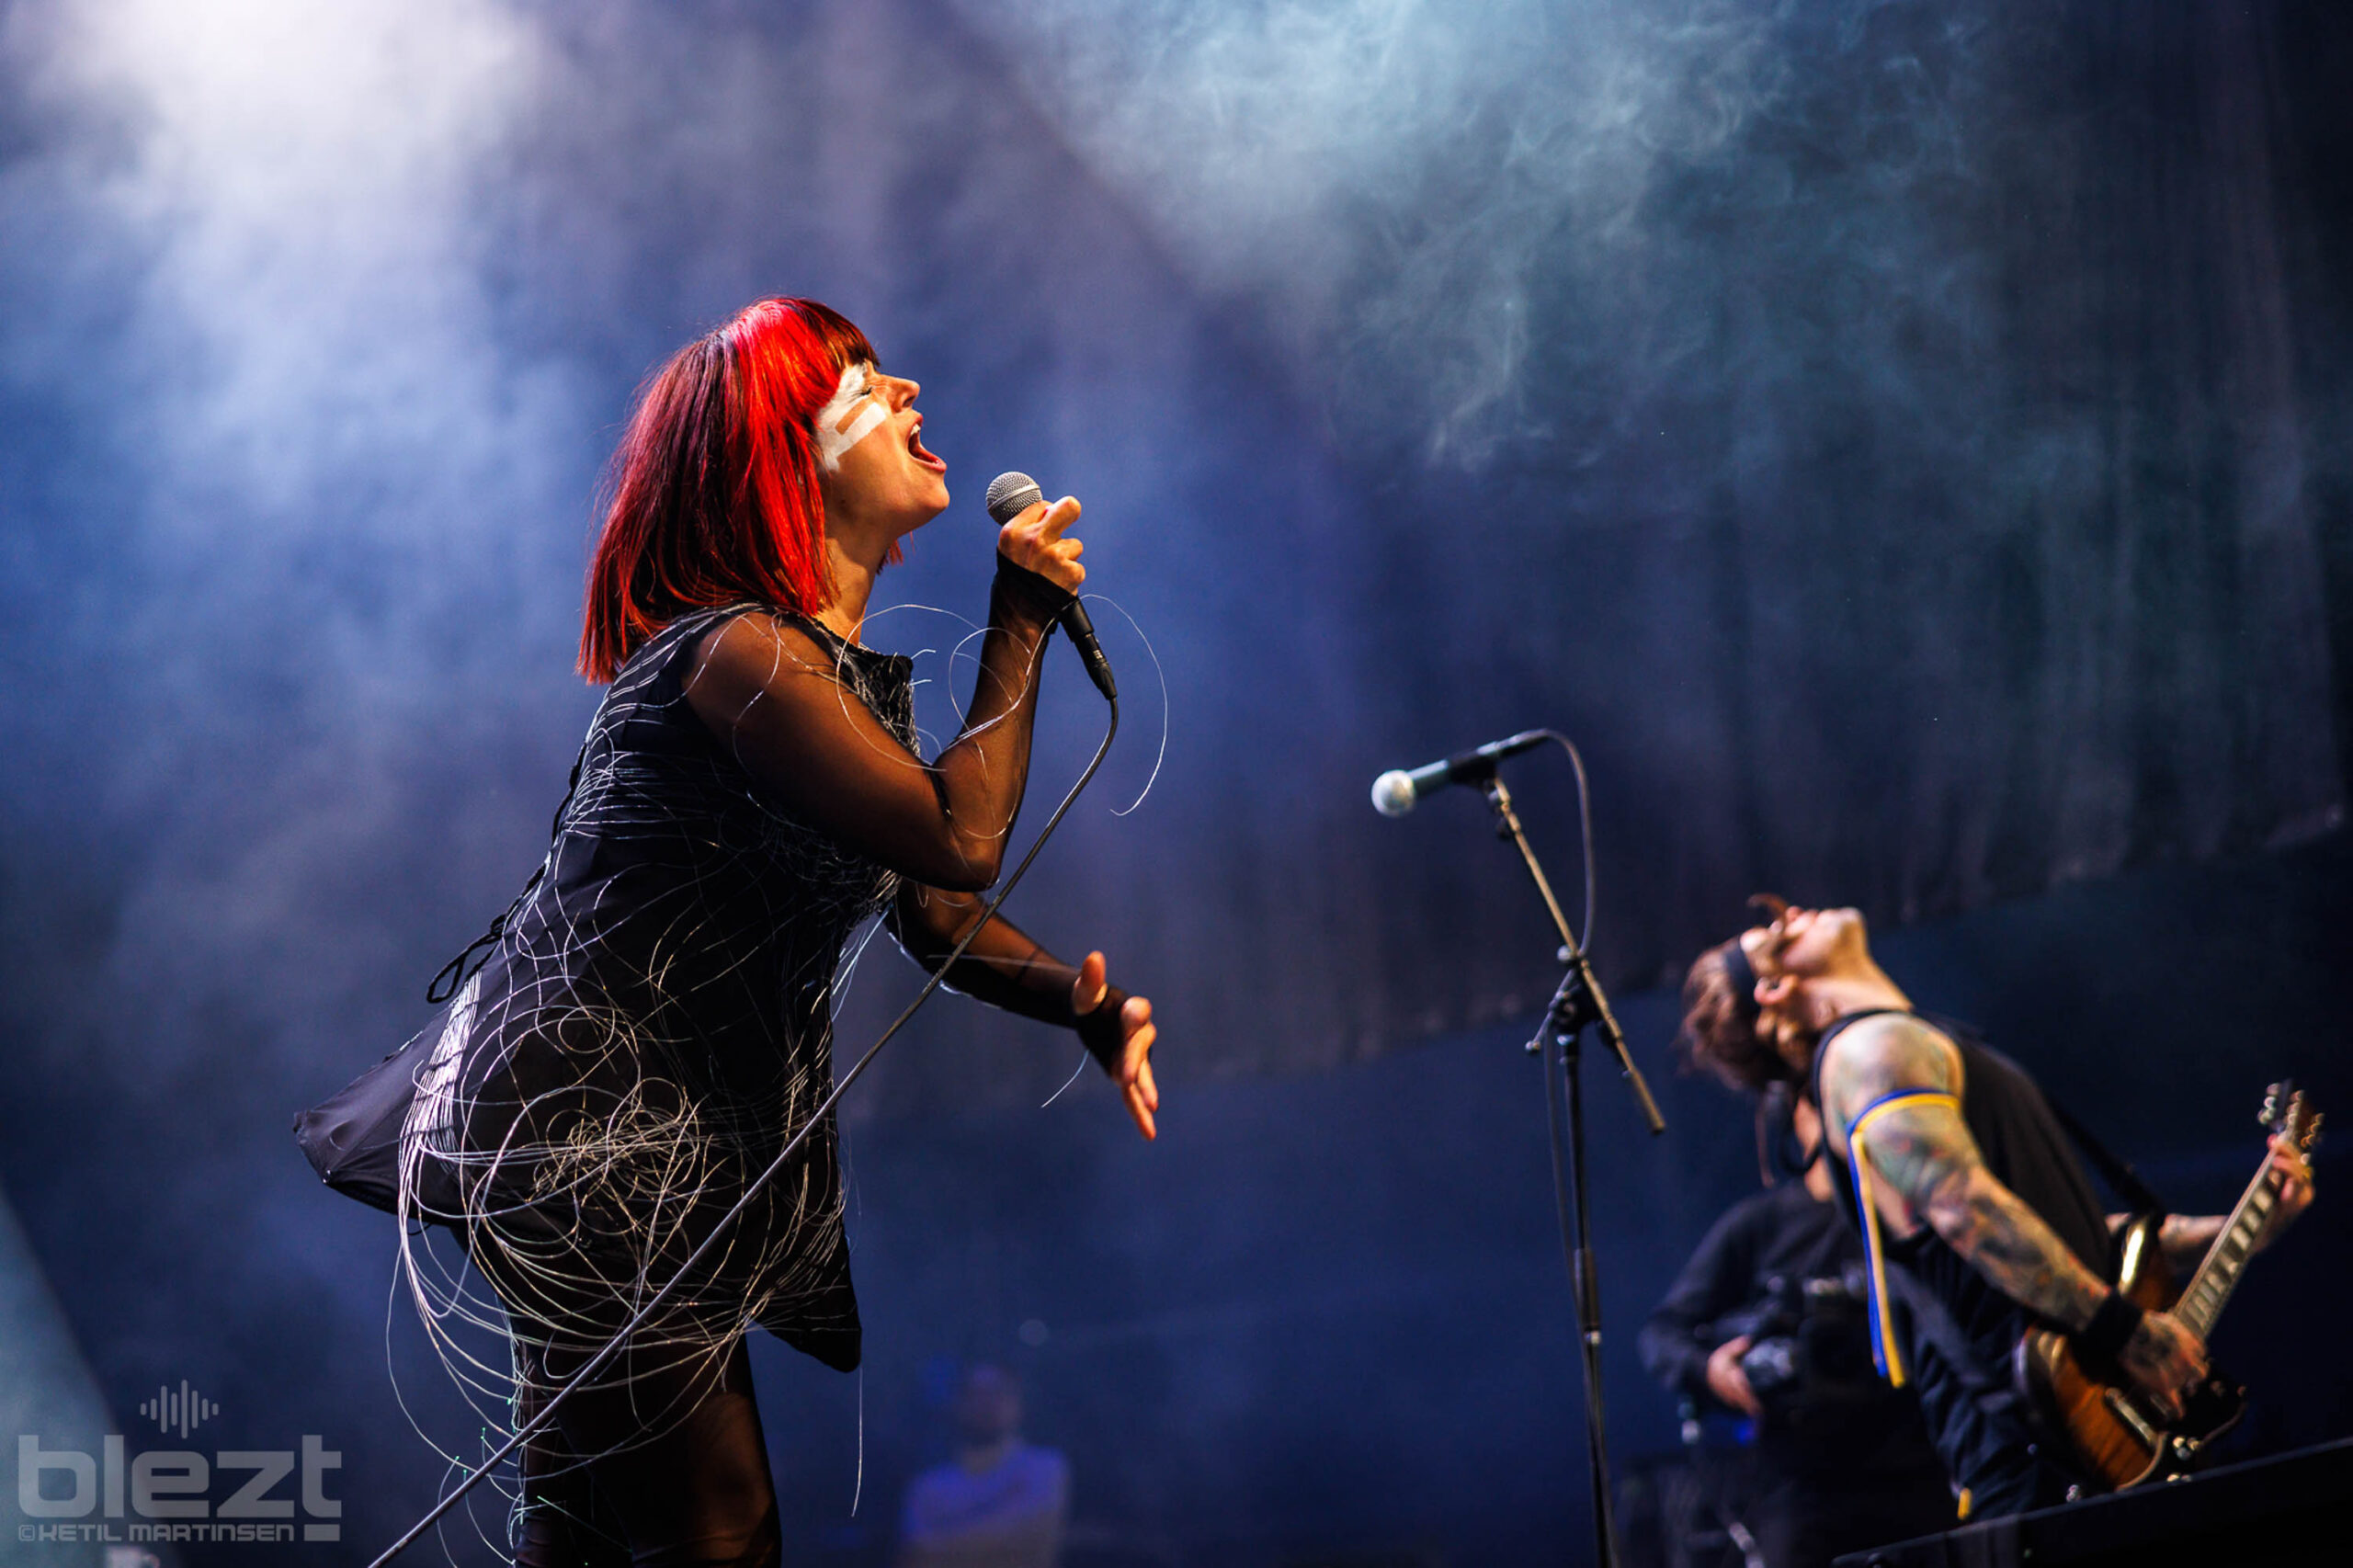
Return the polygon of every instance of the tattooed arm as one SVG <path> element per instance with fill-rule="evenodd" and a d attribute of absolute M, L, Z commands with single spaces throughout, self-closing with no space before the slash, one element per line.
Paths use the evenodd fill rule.
<path fill-rule="evenodd" d="M 2194 1269 L 2204 1256 L 2226 1221 L 2224 1215 L 2188 1216 L 2168 1214 L 2160 1221 L 2157 1242 L 2169 1267 L 2177 1277 Z M 2125 1227 L 2139 1216 L 2129 1211 L 2107 1214 L 2106 1221 L 2111 1238 L 2120 1235 Z"/>
<path fill-rule="evenodd" d="M 2086 1326 L 2111 1290 L 2077 1258 L 2044 1221 L 1992 1174 L 1957 1108 L 1931 1101 L 1906 1101 L 1875 1115 L 1860 1139 L 1875 1179 L 1872 1193 L 1883 1221 L 1899 1237 L 1915 1233 L 1924 1223 L 2000 1291 L 2049 1322 L 2074 1332 Z M 1860 1023 L 1838 1034 L 1822 1071 L 1824 1107 L 1834 1147 L 1848 1155 L 1852 1123 L 1868 1107 L 1891 1093 L 1924 1089 L 1959 1096 L 1965 1086 L 1959 1051 L 1944 1034 L 1913 1017 L 1891 1015 Z M 2150 1313 L 2134 1332 L 2122 1355 L 2126 1369 L 2163 1400 L 2203 1373 L 2204 1358 L 2197 1340 L 2165 1313 Z"/>
<path fill-rule="evenodd" d="M 1932 1102 L 1904 1102 L 1876 1116 L 1863 1136 L 1883 1220 L 1898 1236 L 1913 1234 L 1925 1222 L 2001 1291 L 2052 1322 L 2071 1329 L 2086 1325 L 2109 1287 L 2079 1261 L 2045 1222 L 1989 1172 L 1965 1122 L 1954 1108 Z M 1929 1090 L 1958 1096 L 1964 1088 L 1960 1053 L 1947 1037 L 1915 1019 L 1890 1014 L 1841 1032 L 1824 1068 L 1824 1096 L 1836 1146 L 1846 1150 L 1854 1119 L 1873 1102 L 1893 1092 Z"/>
<path fill-rule="evenodd" d="M 2202 1260 L 2226 1221 L 2226 1217 L 2215 1215 L 2199 1216 L 2168 1215 L 2161 1221 L 2157 1237 L 2159 1247 L 2175 1277 L 2184 1279 Z M 2110 1216 L 2110 1233 L 2119 1232 L 2131 1215 Z"/>

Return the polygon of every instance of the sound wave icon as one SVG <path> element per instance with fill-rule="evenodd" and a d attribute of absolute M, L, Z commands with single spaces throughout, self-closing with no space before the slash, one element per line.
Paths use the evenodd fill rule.
<path fill-rule="evenodd" d="M 140 1415 L 156 1422 L 160 1431 L 168 1434 L 176 1431 L 183 1438 L 205 1420 L 219 1414 L 220 1406 L 194 1392 L 184 1379 L 176 1392 L 165 1386 L 159 1387 L 155 1399 L 140 1403 Z"/>

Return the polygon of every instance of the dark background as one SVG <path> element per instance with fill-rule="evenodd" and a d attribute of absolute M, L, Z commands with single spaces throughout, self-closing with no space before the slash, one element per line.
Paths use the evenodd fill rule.
<path fill-rule="evenodd" d="M 1594 773 L 1601 895 L 1594 943 L 1674 1126 L 1643 1141 L 1605 1073 L 1591 1074 L 1614 1432 L 1624 1455 L 1671 1446 L 1669 1413 L 1632 1369 L 1631 1328 L 1707 1221 L 1752 1180 L 1743 1108 L 1670 1070 L 1668 982 L 1756 887 L 1863 905 L 1917 999 L 1976 1018 L 2188 1207 L 2225 1202 L 2254 1165 L 2253 1106 L 2282 1071 L 2346 1104 L 2347 695 L 2352 693 L 2353 26 L 2332 6 L 1509 3 L 1438 12 L 1367 4 L 387 4 L 307 10 L 23 0 L 0 11 L 0 1177 L 116 1416 L 184 1376 L 222 1403 L 221 1443 L 342 1448 L 352 1562 L 422 1506 L 438 1468 L 392 1395 L 444 1446 L 474 1439 L 392 1290 L 390 1222 L 320 1191 L 283 1135 L 286 1119 L 426 1022 L 421 983 L 529 871 L 594 695 L 568 674 L 595 480 L 636 381 L 675 344 L 762 292 L 813 293 L 849 312 L 922 394 L 959 500 L 883 587 L 870 640 L 924 654 L 926 723 L 951 733 L 952 646 L 982 603 L 986 476 L 1016 463 L 1086 500 L 1089 568 L 1129 706 L 1116 758 L 1020 896 L 1017 917 L 1061 949 L 1097 945 L 1162 1009 L 1167 1133 L 1144 1150 L 1091 1080 L 1040 1113 L 1075 1050 L 951 1000 L 935 1006 L 848 1105 L 870 1369 L 846 1381 L 764 1346 L 769 1424 L 797 1539 L 856 1559 L 886 1549 L 897 1485 L 933 1448 L 940 1358 L 1005 1356 L 1031 1376 L 1034 1434 L 1073 1452 L 1083 1518 L 1220 1563 L 1404 1542 L 1462 1564 L 1574 1560 L 1586 1550 L 1577 1395 L 1525 1020 L 1552 983 L 1540 914 L 1467 794 L 1388 824 L 1363 804 L 1372 774 L 1537 723 L 1576 735 Z M 2329 1202 L 2250 1279 L 2217 1345 L 2261 1399 L 2244 1441 L 2270 1449 L 2353 1431 L 2352 1365 L 2320 1328 L 2344 1286 L 2344 1222 Z M 1536 755 L 1513 778 L 1555 877 L 1574 882 L 1574 802 L 1557 757 Z M 1038 788 L 1074 775 L 1100 720 L 1074 668 L 1055 668 Z M 843 1028 L 858 1042 L 913 983 L 886 943 L 862 964 Z"/>

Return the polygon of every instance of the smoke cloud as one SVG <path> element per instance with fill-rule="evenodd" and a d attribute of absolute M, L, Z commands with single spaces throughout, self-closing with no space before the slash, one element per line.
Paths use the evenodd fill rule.
<path fill-rule="evenodd" d="M 1131 0 L 1107 5 L 959 0 L 959 10 L 1000 40 L 1032 96 L 1106 179 L 1147 212 L 1206 292 L 1245 299 L 1266 311 L 1312 386 L 1347 409 L 1359 435 L 1407 438 L 1430 457 L 1477 467 L 1505 443 L 1560 435 L 1557 419 L 1529 385 L 1530 358 L 1551 302 L 1564 293 L 1579 326 L 1605 330 L 1589 359 L 1654 379 L 1694 347 L 1692 331 L 1673 323 L 1672 233 L 1661 234 L 1646 209 L 1666 178 L 1725 160 L 1757 117 L 1782 103 L 1798 52 L 1774 7 L 1702 0 L 1451 6 L 1408 0 L 1285 0 L 1200 6 Z M 1837 7 L 1850 27 L 1872 7 Z"/>

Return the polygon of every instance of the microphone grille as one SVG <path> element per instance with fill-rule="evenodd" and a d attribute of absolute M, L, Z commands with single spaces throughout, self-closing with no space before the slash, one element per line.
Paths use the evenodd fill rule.
<path fill-rule="evenodd" d="M 985 500 L 986 509 L 993 519 L 1001 525 L 1008 522 L 1021 512 L 1042 499 L 1042 493 L 1037 483 L 1028 474 L 1016 471 L 1008 471 L 998 475 L 988 487 Z"/>
<path fill-rule="evenodd" d="M 1400 817 L 1413 810 L 1418 800 L 1418 791 L 1411 777 L 1404 771 L 1392 769 L 1379 776 L 1373 783 L 1370 793 L 1372 802 L 1382 814 L 1392 817 Z"/>

